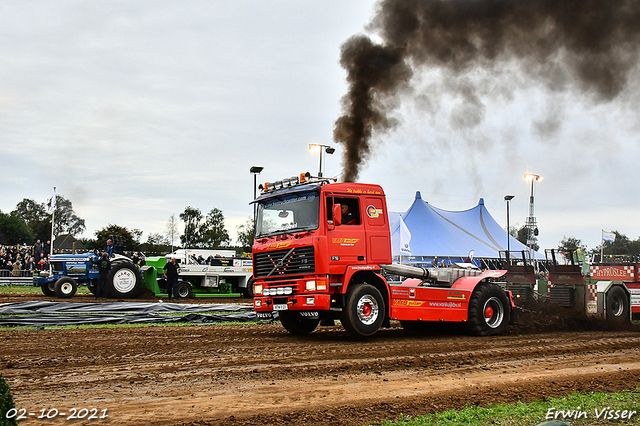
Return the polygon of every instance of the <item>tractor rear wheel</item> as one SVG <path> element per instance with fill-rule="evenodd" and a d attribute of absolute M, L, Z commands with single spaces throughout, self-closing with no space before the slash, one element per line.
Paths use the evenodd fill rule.
<path fill-rule="evenodd" d="M 114 264 L 113 264 L 109 272 L 108 279 L 106 285 L 105 294 L 115 298 L 134 298 L 138 296 L 142 289 L 142 276 L 137 266 L 130 262 L 119 262 Z"/>
<path fill-rule="evenodd" d="M 377 332 L 384 320 L 386 310 L 384 301 L 380 292 L 377 288 L 369 284 L 351 285 L 346 294 L 346 302 L 341 314 L 341 323 L 348 333 L 355 337 L 361 337 L 370 336 Z"/>
<path fill-rule="evenodd" d="M 511 309 L 508 299 L 504 291 L 498 286 L 494 284 L 480 284 L 473 292 L 469 302 L 467 327 L 470 334 L 481 336 L 497 335 L 503 333 L 506 329 L 510 321 Z"/>
<path fill-rule="evenodd" d="M 77 283 L 73 278 L 69 277 L 62 277 L 56 281 L 54 287 L 54 291 L 56 296 L 62 298 L 70 298 L 74 296 L 76 292 L 78 287 Z"/>
<path fill-rule="evenodd" d="M 320 319 L 312 319 L 303 317 L 299 312 L 291 311 L 278 311 L 281 323 L 286 330 L 295 335 L 305 335 L 309 334 L 315 330 L 319 323 Z"/>

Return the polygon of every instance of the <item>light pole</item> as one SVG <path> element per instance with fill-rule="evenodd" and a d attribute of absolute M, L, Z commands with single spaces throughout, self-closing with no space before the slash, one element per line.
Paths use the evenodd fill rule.
<path fill-rule="evenodd" d="M 531 180 L 531 190 L 529 206 L 529 215 L 526 220 L 526 225 L 528 229 L 528 235 L 527 244 L 530 248 L 532 257 L 533 257 L 533 247 L 535 243 L 535 238 L 538 234 L 538 231 L 536 219 L 534 215 L 534 181 L 540 181 L 544 178 L 536 174 L 528 173 L 524 175 L 524 180 Z"/>
<path fill-rule="evenodd" d="M 263 169 L 263 167 L 259 166 L 252 166 L 250 169 L 250 173 L 253 174 L 254 180 L 254 185 L 253 192 L 254 200 L 256 199 L 257 193 L 257 175 L 260 174 Z M 254 222 L 255 224 L 256 214 L 256 210 L 257 206 L 254 202 Z"/>
<path fill-rule="evenodd" d="M 507 255 L 506 253 L 507 262 L 510 263 L 510 235 L 509 214 L 509 202 L 515 197 L 512 195 L 507 195 L 503 198 L 506 202 L 506 213 L 507 235 Z"/>
<path fill-rule="evenodd" d="M 322 165 L 323 151 L 327 153 L 328 154 L 332 154 L 335 152 L 335 148 L 332 147 L 327 145 L 319 144 L 309 144 L 309 150 L 312 152 L 318 152 L 319 150 L 320 155 L 319 164 L 319 168 L 318 177 L 322 177 Z"/>

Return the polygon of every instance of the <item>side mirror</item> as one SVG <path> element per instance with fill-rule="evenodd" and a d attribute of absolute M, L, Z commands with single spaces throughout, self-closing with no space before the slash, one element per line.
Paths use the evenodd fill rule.
<path fill-rule="evenodd" d="M 342 223 L 342 214 L 341 205 L 339 204 L 334 204 L 332 208 L 333 224 L 336 226 L 340 226 Z"/>

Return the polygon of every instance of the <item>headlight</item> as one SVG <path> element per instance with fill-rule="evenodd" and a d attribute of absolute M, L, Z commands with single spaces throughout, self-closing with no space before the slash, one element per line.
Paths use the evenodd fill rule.
<path fill-rule="evenodd" d="M 316 289 L 316 281 L 314 280 L 310 280 L 312 281 L 307 281 L 306 284 L 305 289 L 306 287 L 306 291 L 315 291 Z"/>
<path fill-rule="evenodd" d="M 261 300 L 259 299 L 255 299 L 254 304 L 255 308 L 260 308 L 262 304 Z"/>
<path fill-rule="evenodd" d="M 255 284 L 254 287 L 254 294 L 257 295 L 262 294 L 263 290 L 263 288 L 261 284 Z"/>
<path fill-rule="evenodd" d="M 307 297 L 306 300 L 306 304 L 309 305 L 315 305 L 315 301 L 314 297 Z"/>
<path fill-rule="evenodd" d="M 280 287 L 276 288 L 265 288 L 263 291 L 263 295 L 266 296 L 274 296 L 289 295 L 293 294 L 293 288 L 291 287 Z"/>

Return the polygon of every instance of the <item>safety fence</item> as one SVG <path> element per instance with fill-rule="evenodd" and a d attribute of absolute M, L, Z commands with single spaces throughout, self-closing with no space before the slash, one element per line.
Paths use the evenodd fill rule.
<path fill-rule="evenodd" d="M 30 270 L 18 269 L 14 270 L 10 270 L 2 269 L 4 270 L 0 270 L 0 278 L 13 277 L 33 277 L 34 273 L 38 274 L 38 271 Z"/>
<path fill-rule="evenodd" d="M 33 282 L 33 275 L 38 273 L 38 271 L 26 270 L 16 269 L 18 270 L 0 270 L 0 286 L 9 285 L 31 285 Z"/>

